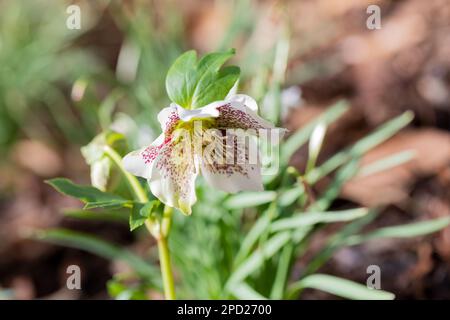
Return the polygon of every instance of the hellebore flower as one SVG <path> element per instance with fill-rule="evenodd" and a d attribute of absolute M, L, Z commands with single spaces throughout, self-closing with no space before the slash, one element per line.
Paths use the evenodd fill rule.
<path fill-rule="evenodd" d="M 196 202 L 195 183 L 196 178 L 200 173 L 210 186 L 231 193 L 247 190 L 259 191 L 263 189 L 261 174 L 261 166 L 258 150 L 242 136 L 242 132 L 256 138 L 261 130 L 278 130 L 273 125 L 257 115 L 257 104 L 251 97 L 239 94 L 221 101 L 217 101 L 197 109 L 185 109 L 174 103 L 159 112 L 158 117 L 163 132 L 151 145 L 130 153 L 124 157 L 123 162 L 124 166 L 130 173 L 147 179 L 152 193 L 166 205 L 180 209 L 185 214 L 191 214 L 191 206 Z M 257 157 L 251 161 L 252 157 Z"/>

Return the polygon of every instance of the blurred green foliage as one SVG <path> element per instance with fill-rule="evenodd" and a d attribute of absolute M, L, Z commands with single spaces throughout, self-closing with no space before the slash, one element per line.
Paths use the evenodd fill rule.
<path fill-rule="evenodd" d="M 86 126 L 71 109 L 70 102 L 67 96 L 67 90 L 77 78 L 81 77 L 89 72 L 93 73 L 100 69 L 98 63 L 88 51 L 74 45 L 74 41 L 80 36 L 80 32 L 69 30 L 64 26 L 66 17 L 65 10 L 67 5 L 63 2 L 33 1 L 20 0 L 16 1 L 1 1 L 0 6 L 0 149 L 5 152 L 19 136 L 24 136 L 45 139 L 55 140 L 55 135 L 62 134 L 71 141 L 84 142 L 90 135 L 93 129 Z"/>

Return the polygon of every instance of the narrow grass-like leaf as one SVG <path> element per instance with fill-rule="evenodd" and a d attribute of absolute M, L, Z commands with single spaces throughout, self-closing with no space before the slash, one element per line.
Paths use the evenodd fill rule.
<path fill-rule="evenodd" d="M 340 101 L 333 106 L 307 125 L 297 131 L 287 139 L 281 147 L 280 154 L 280 165 L 285 166 L 288 162 L 291 157 L 309 138 L 314 129 L 319 123 L 324 123 L 326 126 L 333 122 L 337 119 L 349 109 L 347 101 Z"/>
<path fill-rule="evenodd" d="M 409 111 L 396 118 L 386 123 L 369 135 L 365 137 L 349 148 L 339 152 L 329 159 L 319 167 L 316 168 L 307 174 L 306 179 L 311 184 L 315 184 L 320 179 L 348 161 L 353 158 L 357 158 L 376 146 L 387 140 L 412 121 L 413 117 L 413 113 Z"/>
<path fill-rule="evenodd" d="M 242 282 L 243 283 L 235 284 L 231 287 L 229 291 L 237 298 L 241 300 L 266 300 L 268 299 L 256 291 L 246 283 Z"/>
<path fill-rule="evenodd" d="M 109 209 L 116 209 L 126 207 L 131 207 L 131 206 L 133 202 L 129 200 L 113 200 L 109 201 L 105 201 L 87 202 L 85 206 L 84 207 L 86 210 L 98 208 Z"/>
<path fill-rule="evenodd" d="M 289 244 L 283 248 L 280 257 L 279 261 L 277 265 L 277 270 L 274 282 L 271 290 L 270 297 L 272 299 L 282 299 L 286 284 L 287 283 L 293 250 L 293 244 Z"/>
<path fill-rule="evenodd" d="M 237 269 L 233 272 L 228 281 L 228 284 L 234 284 L 244 280 L 247 276 L 251 274 L 262 266 L 265 260 L 269 259 L 277 253 L 291 238 L 291 232 L 282 232 L 275 235 L 265 242 L 262 247 L 253 252 L 246 260 L 239 265 Z"/>
<path fill-rule="evenodd" d="M 231 196 L 224 202 L 224 206 L 228 209 L 236 209 L 243 208 L 252 207 L 268 203 L 272 201 L 276 198 L 277 194 L 275 191 L 263 191 L 261 192 L 244 192 L 236 194 Z"/>
<path fill-rule="evenodd" d="M 306 277 L 292 285 L 290 289 L 294 292 L 306 288 L 311 288 L 321 290 L 343 298 L 358 300 L 392 300 L 396 297 L 394 294 L 383 290 L 371 289 L 366 286 L 354 282 L 349 280 L 333 276 L 322 274 L 315 274 Z"/>
<path fill-rule="evenodd" d="M 373 162 L 362 167 L 359 171 L 357 177 L 363 177 L 383 171 L 405 163 L 411 161 L 417 154 L 412 150 L 407 150 L 405 151 L 399 152 L 379 160 Z"/>
<path fill-rule="evenodd" d="M 140 275 L 152 283 L 160 287 L 160 278 L 158 269 L 145 261 L 141 258 L 130 251 L 88 234 L 64 229 L 53 229 L 49 230 L 40 230 L 36 232 L 35 237 L 40 240 L 87 251 L 110 260 L 121 260 L 127 263 L 131 267 Z"/>
<path fill-rule="evenodd" d="M 343 185 L 348 181 L 354 177 L 357 173 L 359 169 L 359 159 L 355 158 L 350 160 L 350 161 L 338 170 L 333 180 L 326 190 L 315 203 L 311 205 L 310 210 L 313 211 L 323 211 L 327 210 L 332 203 L 339 195 Z"/>
<path fill-rule="evenodd" d="M 296 229 L 320 223 L 327 223 L 349 221 L 362 217 L 368 213 L 368 209 L 364 208 L 358 208 L 356 209 L 344 210 L 340 211 L 318 212 L 298 213 L 296 216 L 288 218 L 280 219 L 272 223 L 271 228 L 271 232 L 276 232 L 282 230 Z"/>
<path fill-rule="evenodd" d="M 337 250 L 345 245 L 345 239 L 355 234 L 361 230 L 365 226 L 371 222 L 376 218 L 378 214 L 378 210 L 371 209 L 368 214 L 362 217 L 357 219 L 346 225 L 339 231 L 332 236 L 330 238 L 325 246 L 308 264 L 305 274 L 312 274 L 322 266 L 333 254 Z"/>
<path fill-rule="evenodd" d="M 396 226 L 387 227 L 378 229 L 374 231 L 364 235 L 355 235 L 349 238 L 345 241 L 346 245 L 355 245 L 367 241 L 384 238 L 408 238 L 426 235 L 440 230 L 446 227 L 450 224 L 450 217 L 442 217 L 444 218 L 433 219 L 431 220 L 413 223 Z"/>
<path fill-rule="evenodd" d="M 265 216 L 260 217 L 253 226 L 247 234 L 242 243 L 239 251 L 236 256 L 235 260 L 238 264 L 250 253 L 252 248 L 264 232 L 264 231 L 268 229 L 270 223 L 270 219 L 268 215 L 263 215 Z"/>
<path fill-rule="evenodd" d="M 303 186 L 295 184 L 293 188 L 286 190 L 281 192 L 277 201 L 280 206 L 283 207 L 289 206 L 299 199 L 300 196 L 304 193 L 304 189 Z"/>

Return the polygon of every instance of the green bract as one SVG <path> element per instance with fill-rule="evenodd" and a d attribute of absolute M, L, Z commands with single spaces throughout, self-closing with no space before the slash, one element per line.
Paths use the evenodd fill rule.
<path fill-rule="evenodd" d="M 240 75 L 240 69 L 236 66 L 230 66 L 221 68 L 224 63 L 232 57 L 235 53 L 234 48 L 227 51 L 210 53 L 204 56 L 198 62 L 196 52 L 192 50 L 186 52 L 177 58 L 169 70 L 166 79 L 166 88 L 169 98 L 174 102 L 187 109 L 195 109 L 206 105 L 212 102 L 224 99 L 238 80 Z"/>

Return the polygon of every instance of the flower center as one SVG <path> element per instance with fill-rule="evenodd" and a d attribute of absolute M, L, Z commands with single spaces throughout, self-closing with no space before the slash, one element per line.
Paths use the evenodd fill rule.
<path fill-rule="evenodd" d="M 194 118 L 188 121 L 182 121 L 180 120 L 177 124 L 175 128 L 175 130 L 185 130 L 189 133 L 191 134 L 195 134 L 203 132 L 205 130 L 215 127 L 216 122 L 214 118 Z"/>

